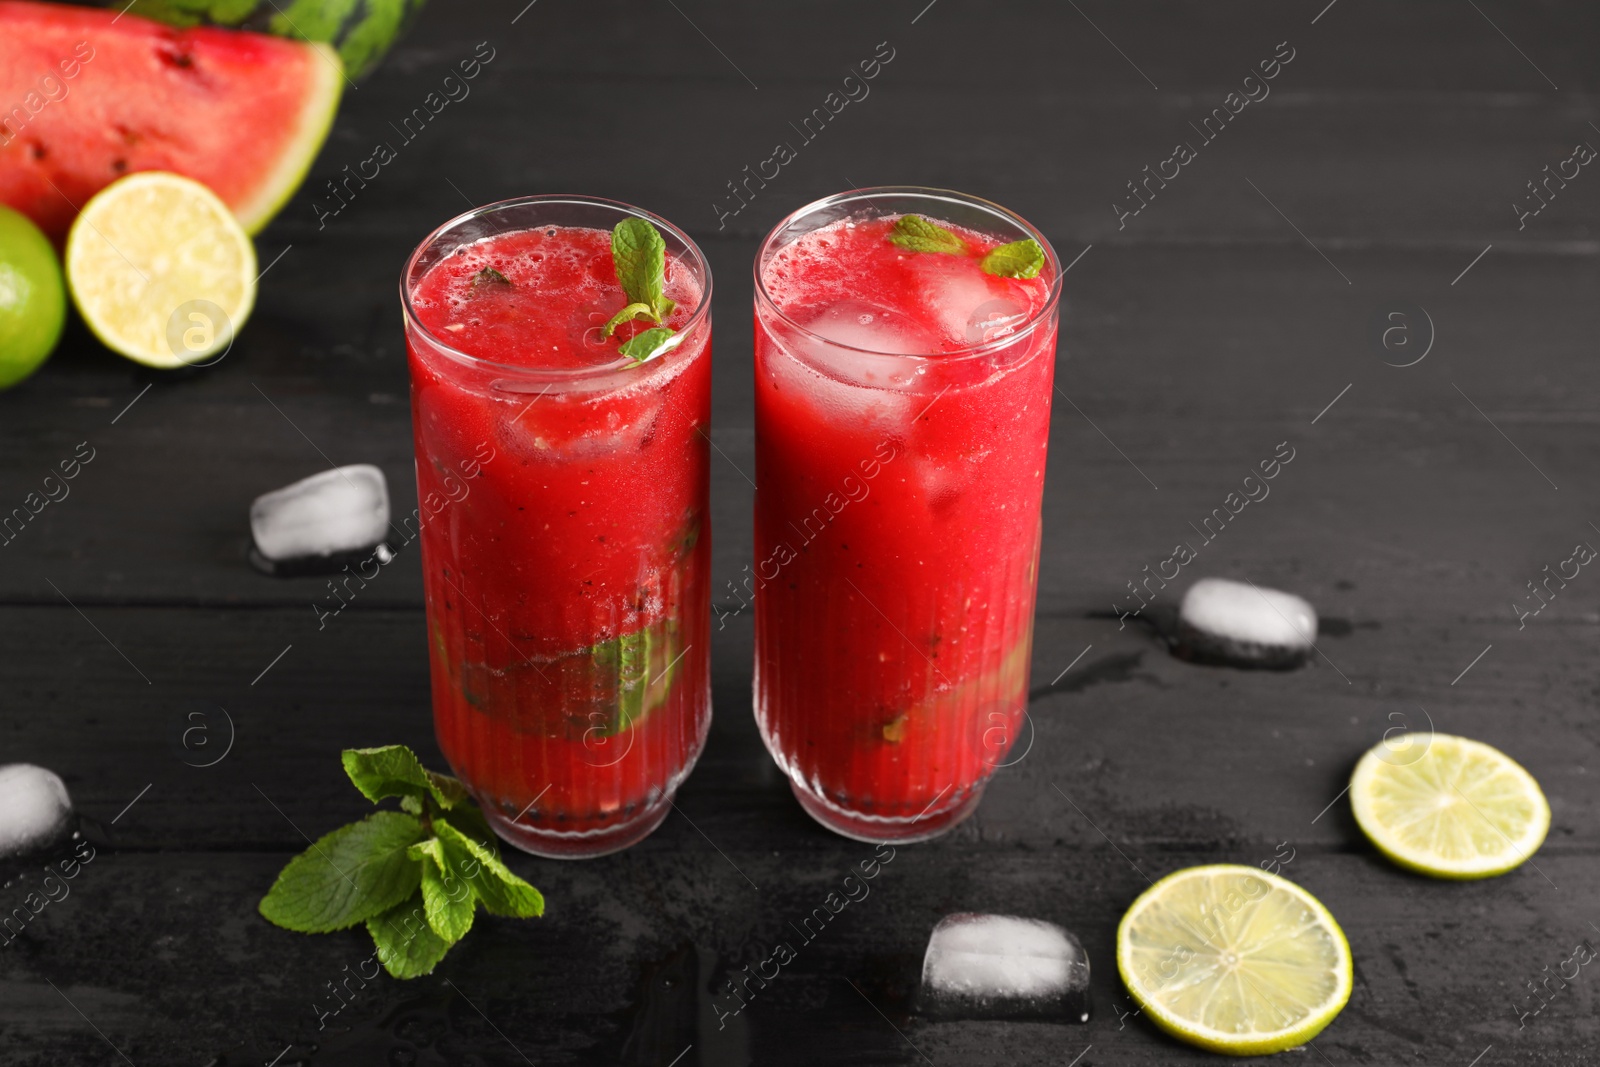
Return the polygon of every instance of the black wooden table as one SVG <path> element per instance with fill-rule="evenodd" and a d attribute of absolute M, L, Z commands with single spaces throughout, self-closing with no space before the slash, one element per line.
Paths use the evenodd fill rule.
<path fill-rule="evenodd" d="M 1116 920 L 1149 879 L 1193 863 L 1278 861 L 1340 918 L 1357 961 L 1351 1004 L 1297 1064 L 1579 1064 L 1600 1055 L 1595 972 L 1529 994 L 1600 923 L 1599 576 L 1584 572 L 1534 617 L 1527 585 L 1596 533 L 1600 172 L 1531 188 L 1600 136 L 1594 80 L 1600 25 L 1592 5 L 1301 0 L 1213 5 L 890 3 L 434 3 L 413 34 L 345 104 L 307 186 L 258 241 L 266 272 L 255 317 L 225 362 L 181 375 L 148 373 L 101 350 L 78 325 L 45 371 L 0 399 L 0 509 L 10 510 L 85 441 L 95 455 L 70 490 L 0 549 L 1 756 L 61 772 L 100 847 L 94 862 L 0 954 L 0 1060 L 8 1064 L 1137 1064 L 1210 1062 L 1133 1015 L 1112 960 Z M 630 852 L 583 864 L 511 858 L 550 901 L 541 922 L 484 919 L 430 978 L 372 981 L 335 1014 L 328 987 L 371 953 L 364 932 L 308 937 L 270 927 L 254 906 L 288 856 L 367 809 L 339 769 L 339 748 L 405 741 L 434 763 L 418 557 L 407 551 L 341 615 L 318 626 L 322 579 L 272 580 L 245 564 L 250 499 L 334 463 L 377 462 L 401 502 L 415 490 L 396 276 L 420 236 L 466 206 L 531 192 L 586 192 L 645 205 L 686 227 L 707 249 L 716 277 L 714 567 L 719 588 L 751 559 L 750 263 L 759 237 L 794 206 L 851 186 L 896 183 L 955 187 L 1005 203 L 1042 227 L 1071 266 L 1066 282 L 1027 755 L 998 774 L 976 816 L 942 841 L 900 849 L 884 873 L 737 1016 L 718 1029 L 715 990 L 764 955 L 872 849 L 828 834 L 802 814 L 761 745 L 750 713 L 751 617 L 737 613 L 715 637 L 715 720 L 706 752 L 662 829 Z M 1490 882 L 1453 884 L 1403 874 L 1373 853 L 1339 797 L 1356 757 L 1392 727 L 1429 724 L 1502 746 L 1540 779 L 1555 818 L 1536 863 Z M 1112 607 L 1283 441 L 1296 458 L 1151 608 L 1170 607 L 1194 575 L 1238 575 L 1305 594 L 1325 616 L 1318 658 L 1292 674 L 1244 673 L 1176 661 L 1147 627 L 1117 622 Z M 1095 967 L 1091 1024 L 930 1022 L 908 1012 L 896 981 L 940 915 L 959 909 L 1015 912 L 1061 922 L 1081 935 Z M 491 56 L 469 90 L 403 143 L 394 128 L 473 53 Z M 326 186 L 382 141 L 398 154 L 334 216 Z M 834 114 L 852 68 L 878 53 L 893 57 Z M 743 184 L 783 142 L 795 151 L 775 179 Z M 0 890 L 8 911 L 36 876 Z"/>

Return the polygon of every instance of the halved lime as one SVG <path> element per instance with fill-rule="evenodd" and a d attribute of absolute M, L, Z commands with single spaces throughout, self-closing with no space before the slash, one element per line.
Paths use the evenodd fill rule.
<path fill-rule="evenodd" d="M 65 253 L 66 271 L 74 302 L 93 333 L 112 350 L 149 366 L 171 368 L 200 362 L 226 350 L 252 309 L 256 291 L 257 264 L 252 242 L 226 205 L 204 185 L 173 173 L 151 171 L 132 174 L 106 187 L 86 204 L 69 233 Z"/>
<path fill-rule="evenodd" d="M 1161 1029 L 1186 1042 L 1233 1056 L 1276 1052 L 1306 1043 L 1320 1033 L 1342 1009 L 1351 994 L 1353 969 L 1349 945 L 1332 915 L 1309 893 L 1288 880 L 1253 867 L 1224 864 L 1183 869 L 1155 883 L 1136 900 L 1120 922 L 1117 943 L 1118 969 L 1132 997 Z"/>
<path fill-rule="evenodd" d="M 58 341 L 65 321 L 65 289 L 60 264 L 47 238 L 26 216 L 0 205 L 0 388 L 8 388 L 32 374 L 48 357 Z"/>
<path fill-rule="evenodd" d="M 1489 745 L 1457 736 L 1433 733 L 1419 736 L 1402 759 L 1384 744 L 1377 745 L 1360 760 L 1351 780 L 1350 795 L 1356 821 L 1378 849 L 1398 865 L 1429 875 L 1453 879 L 1477 879 L 1507 873 L 1528 859 L 1541 845 L 1550 825 L 1550 808 L 1535 779 L 1515 761 Z"/>

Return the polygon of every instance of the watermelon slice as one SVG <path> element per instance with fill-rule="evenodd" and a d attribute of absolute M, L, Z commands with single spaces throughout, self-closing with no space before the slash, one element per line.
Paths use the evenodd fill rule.
<path fill-rule="evenodd" d="M 110 11 L 60 5 L 0 0 L 0 123 L 0 201 L 29 216 L 59 244 L 80 207 L 99 190 L 124 174 L 145 170 L 169 170 L 204 183 L 217 193 L 252 234 L 262 228 L 298 188 L 328 133 L 345 80 L 339 59 L 330 47 L 244 32 L 209 28 L 182 30 Z"/>

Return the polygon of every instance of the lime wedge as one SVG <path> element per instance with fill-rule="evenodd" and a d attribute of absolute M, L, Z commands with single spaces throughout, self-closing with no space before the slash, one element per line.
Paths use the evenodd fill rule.
<path fill-rule="evenodd" d="M 66 274 L 74 302 L 93 333 L 108 347 L 129 358 L 154 367 L 171 368 L 202 362 L 226 351 L 254 304 L 257 270 L 252 242 L 225 204 L 204 185 L 175 174 L 151 171 L 132 174 L 106 187 L 86 204 L 69 232 L 65 253 Z"/>
<path fill-rule="evenodd" d="M 1132 997 L 1162 1030 L 1188 1043 L 1230 1055 L 1263 1055 L 1304 1044 L 1323 1030 L 1345 1005 L 1351 993 L 1353 969 L 1348 943 L 1332 915 L 1310 894 L 1290 881 L 1257 868 L 1237 865 L 1207 865 L 1180 870 L 1155 883 L 1132 904 L 1120 923 L 1117 941 L 1118 969 Z"/>
<path fill-rule="evenodd" d="M 1400 755 L 1383 743 L 1364 754 L 1351 779 L 1350 794 L 1355 819 L 1373 844 L 1392 861 L 1411 870 L 1441 878 L 1476 879 L 1505 873 L 1520 865 L 1539 848 L 1548 830 L 1551 816 L 1549 805 L 1533 777 L 1512 759 L 1490 745 L 1451 735 L 1423 734 Z"/>

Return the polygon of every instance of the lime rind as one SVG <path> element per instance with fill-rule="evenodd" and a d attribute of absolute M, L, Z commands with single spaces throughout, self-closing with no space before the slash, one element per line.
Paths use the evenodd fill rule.
<path fill-rule="evenodd" d="M 1288 880 L 1256 868 L 1225 864 L 1187 868 L 1156 882 L 1132 904 L 1118 926 L 1118 970 L 1135 1001 L 1160 1029 L 1187 1043 L 1229 1055 L 1262 1055 L 1305 1044 L 1322 1032 L 1348 1002 L 1353 984 L 1353 965 L 1345 935 L 1329 911 L 1309 893 Z M 1236 1016 L 1230 1027 L 1221 1026 L 1230 1007 Z"/>
<path fill-rule="evenodd" d="M 1525 863 L 1542 844 L 1548 832 L 1551 815 L 1549 805 L 1533 776 L 1506 754 L 1486 744 L 1459 736 L 1431 733 L 1421 755 L 1407 762 L 1395 762 L 1381 743 L 1363 756 L 1352 775 L 1350 792 L 1353 815 L 1365 835 L 1385 857 L 1407 870 L 1442 879 L 1473 880 L 1502 875 Z"/>
<path fill-rule="evenodd" d="M 30 377 L 47 359 L 59 341 L 65 323 L 66 287 L 61 265 L 48 239 L 29 218 L 0 204 L 0 389 L 8 388 Z"/>

